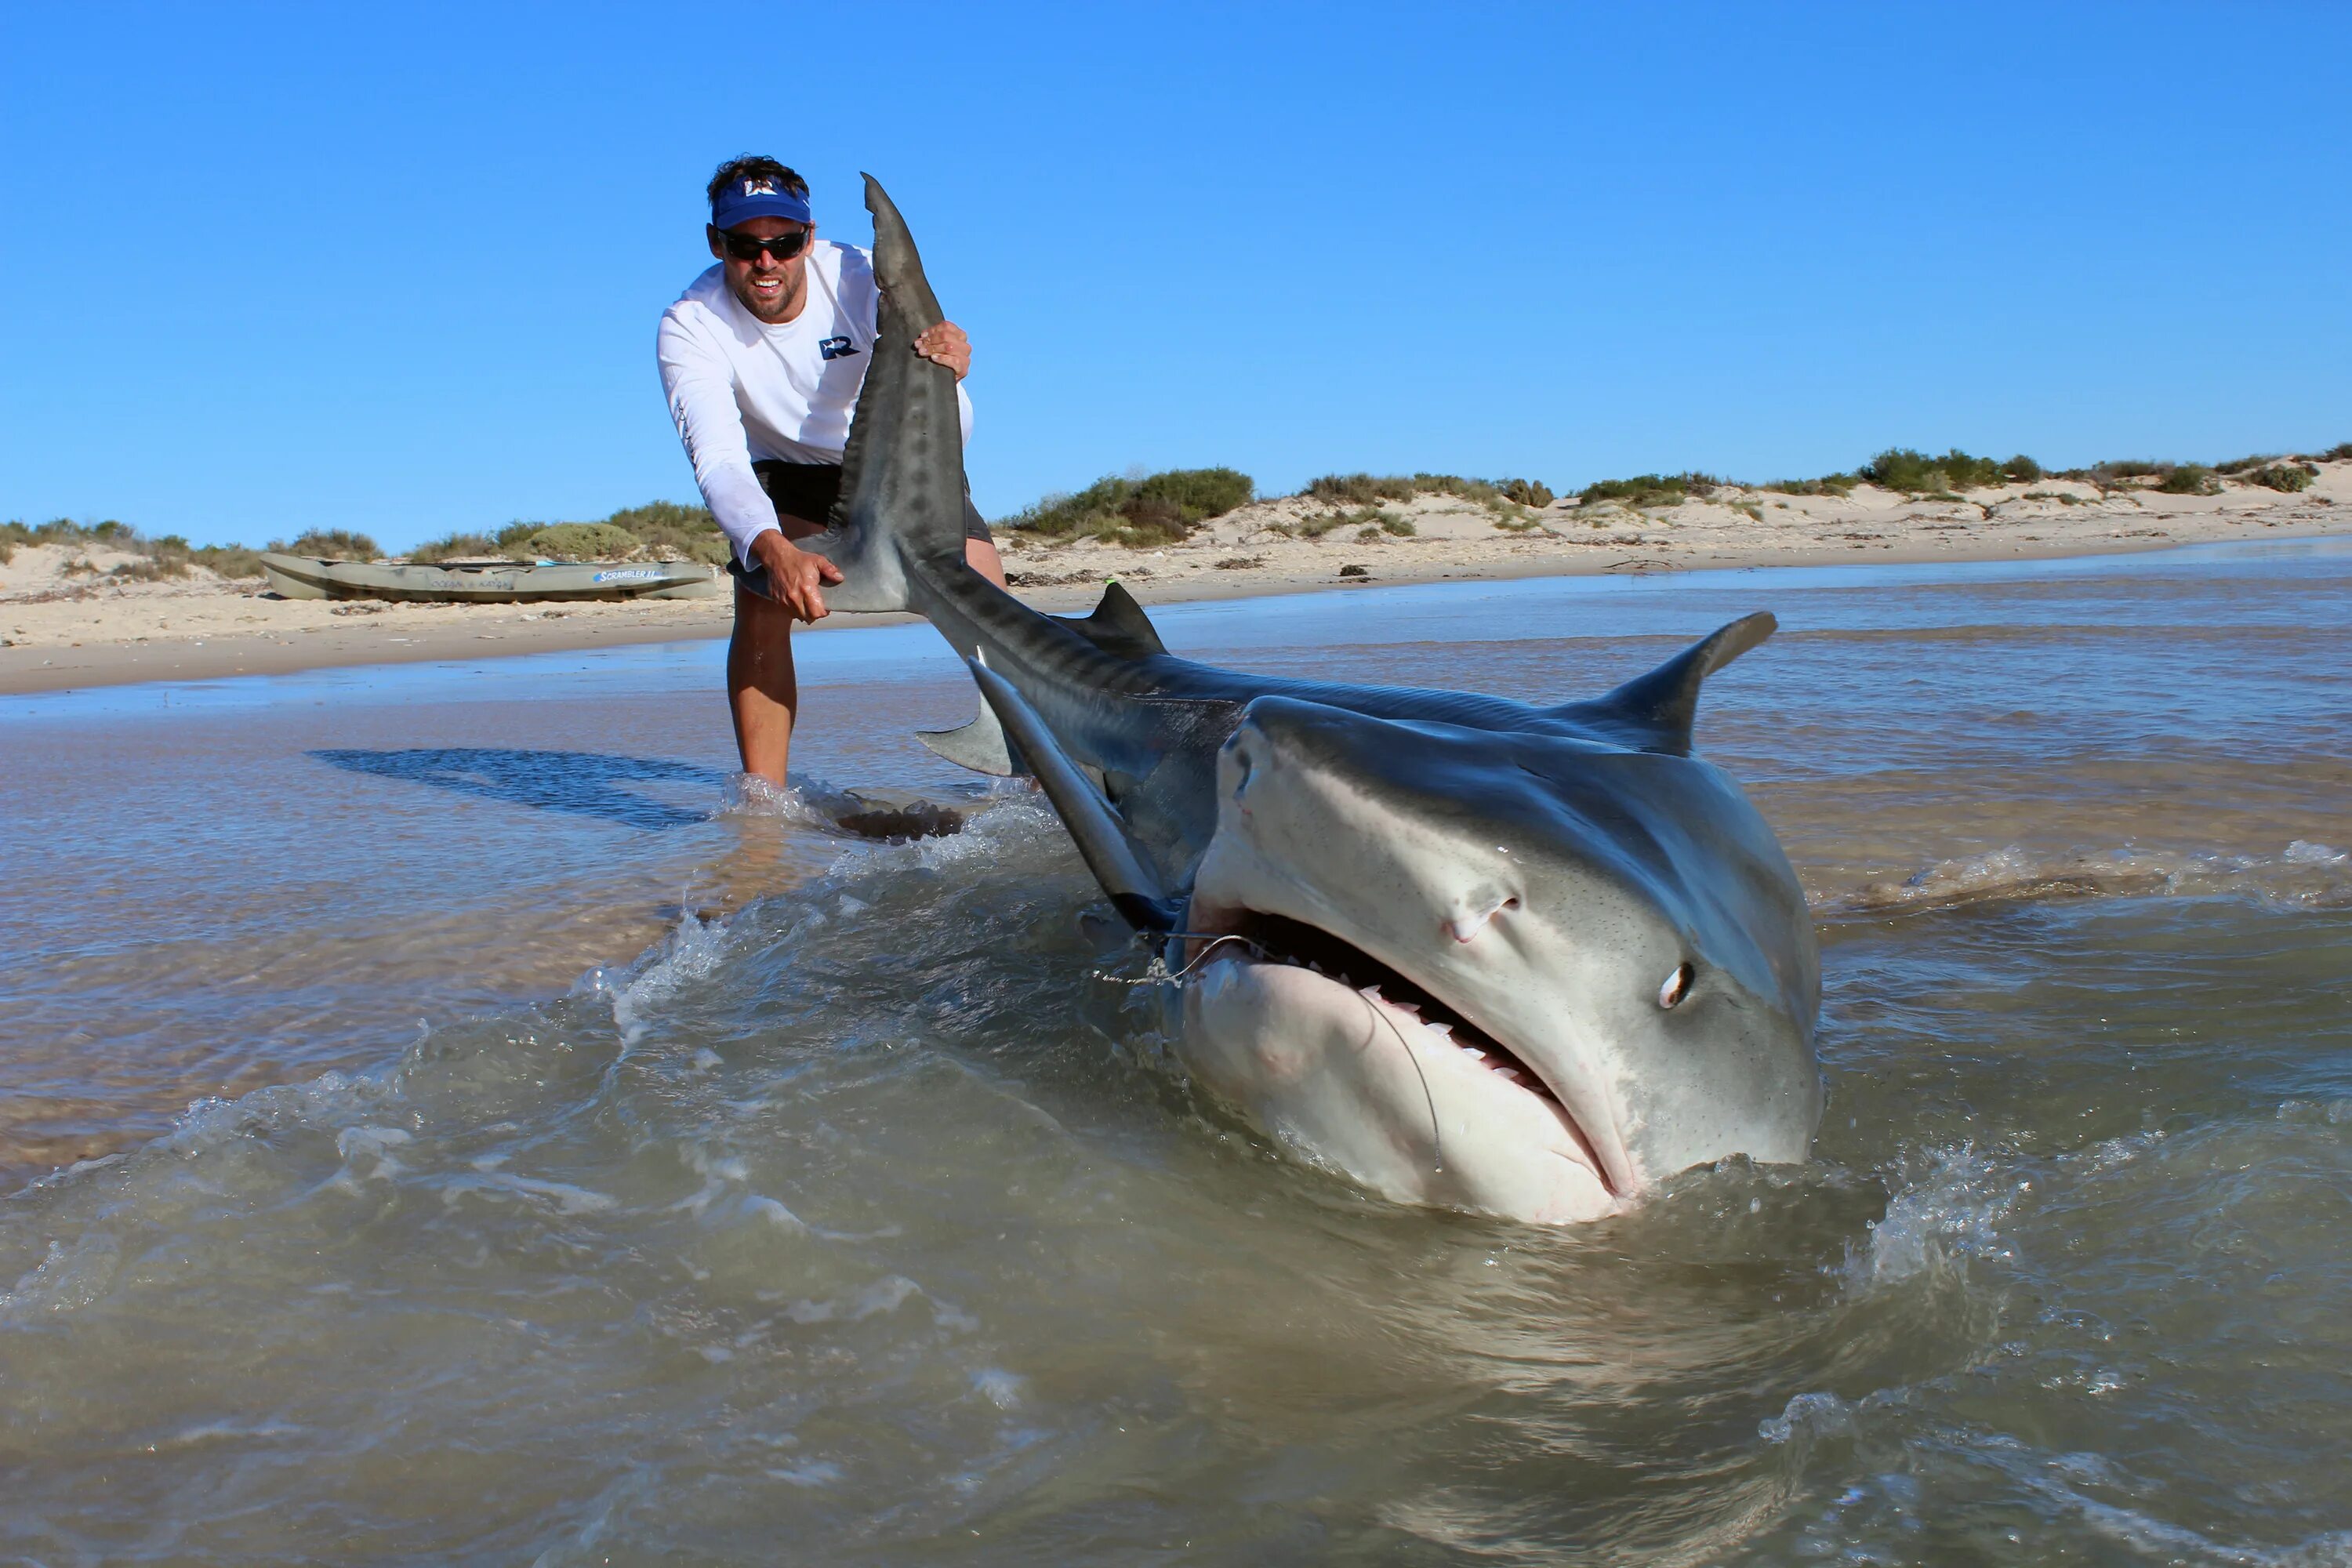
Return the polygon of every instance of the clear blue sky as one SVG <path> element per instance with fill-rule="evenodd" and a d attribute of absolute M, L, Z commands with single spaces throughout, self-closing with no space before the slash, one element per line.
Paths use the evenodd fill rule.
<path fill-rule="evenodd" d="M 652 364 L 657 313 L 702 267 L 700 185 L 724 155 L 770 151 L 809 175 L 826 232 L 865 242 L 856 172 L 880 174 L 911 219 L 944 305 L 975 340 L 973 488 L 990 514 L 1131 468 L 1234 464 L 1276 492 L 1332 469 L 1530 475 L 1564 489 L 1600 477 L 1685 466 L 1760 478 L 1847 468 L 1889 443 L 2028 453 L 2054 465 L 2134 455 L 2211 458 L 2352 439 L 2352 5 L 2331 5 L 1522 6 L 8 6 L 0 13 L 0 518 L 106 517 L 214 542 L 352 525 L 395 547 L 446 531 L 693 496 Z"/>

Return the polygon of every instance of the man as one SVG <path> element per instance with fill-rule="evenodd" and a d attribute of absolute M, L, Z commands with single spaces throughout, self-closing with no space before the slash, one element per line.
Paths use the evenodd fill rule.
<path fill-rule="evenodd" d="M 772 158 L 745 156 L 721 165 L 709 184 L 708 247 L 716 261 L 664 312 L 657 336 L 657 358 L 667 399 L 707 504 L 732 545 L 736 616 L 727 665 L 729 695 L 743 770 L 782 787 L 798 698 L 789 633 L 794 618 L 814 622 L 826 615 L 823 585 L 842 581 L 838 567 L 793 543 L 821 531 L 838 492 L 849 426 L 876 336 L 878 299 L 868 251 L 835 242 L 817 243 L 805 181 Z M 914 351 L 966 376 L 971 354 L 963 331 L 944 321 L 919 337 Z M 967 559 L 1001 586 L 1003 568 L 984 521 L 967 500 Z M 958 398 L 967 442 L 971 422 L 971 403 L 959 384 Z"/>

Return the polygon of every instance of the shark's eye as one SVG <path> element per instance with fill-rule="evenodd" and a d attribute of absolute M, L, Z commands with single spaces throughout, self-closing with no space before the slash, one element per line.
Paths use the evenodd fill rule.
<path fill-rule="evenodd" d="M 1664 1009 L 1672 1009 L 1681 1002 L 1688 993 L 1694 974 L 1693 966 L 1687 962 L 1678 966 L 1664 982 L 1658 994 L 1658 1004 Z"/>

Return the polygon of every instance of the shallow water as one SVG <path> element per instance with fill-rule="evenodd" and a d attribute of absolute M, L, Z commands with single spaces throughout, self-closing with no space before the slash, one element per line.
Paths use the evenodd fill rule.
<path fill-rule="evenodd" d="M 1553 697 L 1588 694 L 1737 613 L 1774 608 L 1783 634 L 1711 683 L 1699 734 L 1780 828 L 1824 923 L 1826 1122 L 1809 1168 L 1697 1173 L 1632 1217 L 1567 1233 L 1394 1208 L 1291 1163 L 1188 1090 L 1132 991 L 1094 974 L 1135 972 L 1055 824 L 1028 797 L 981 797 L 969 832 L 892 847 L 843 836 L 820 810 L 729 802 L 715 644 L 2 700 L 0 1026 L 0 1561 L 1073 1561 L 2352 1562 L 2352 1050 L 2351 551 L 2324 543 L 2007 568 L 1774 572 L 1389 590 L 1159 611 L 1178 650 L 1250 668 Z M 803 638 L 812 713 L 801 761 L 835 784 L 967 787 L 904 737 L 969 712 L 970 690 L 922 627 Z"/>

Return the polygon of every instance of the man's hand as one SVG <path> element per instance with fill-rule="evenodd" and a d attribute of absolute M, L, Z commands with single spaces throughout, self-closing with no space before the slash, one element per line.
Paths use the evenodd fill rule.
<path fill-rule="evenodd" d="M 843 574 L 834 563 L 820 555 L 799 549 L 776 530 L 757 534 L 751 544 L 751 554 L 767 571 L 772 597 L 790 609 L 795 617 L 813 623 L 828 615 L 819 585 L 843 582 Z"/>
<path fill-rule="evenodd" d="M 960 382 L 968 374 L 971 357 L 969 341 L 962 329 L 951 322 L 943 321 L 925 331 L 914 342 L 914 351 L 931 361 L 950 368 Z"/>

